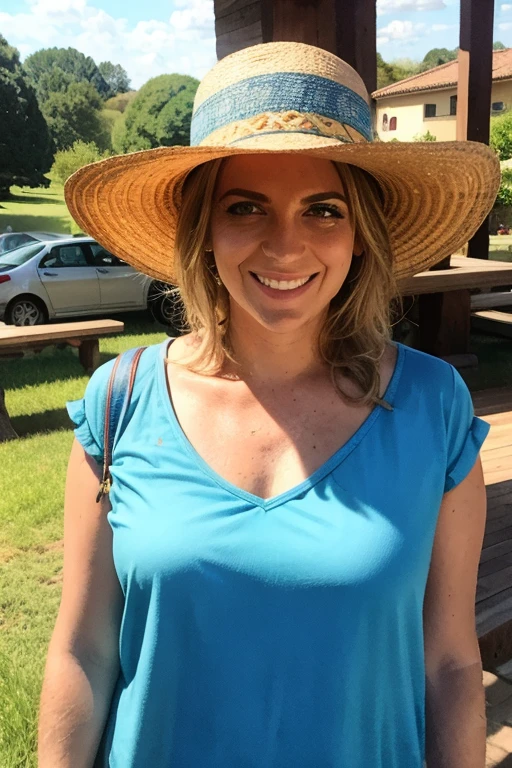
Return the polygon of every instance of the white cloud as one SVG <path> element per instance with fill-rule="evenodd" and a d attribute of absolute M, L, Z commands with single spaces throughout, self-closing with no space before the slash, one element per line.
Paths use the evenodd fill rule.
<path fill-rule="evenodd" d="M 393 20 L 386 26 L 378 30 L 377 35 L 377 45 L 384 44 L 394 41 L 400 43 L 406 43 L 416 41 L 425 31 L 427 25 L 420 23 L 415 23 L 408 21 Z"/>
<path fill-rule="evenodd" d="M 456 25 L 440 24 L 433 24 L 431 27 L 431 31 L 434 32 L 439 32 L 446 31 L 455 26 Z"/>
<path fill-rule="evenodd" d="M 384 15 L 393 12 L 420 11 L 427 11 L 442 10 L 447 7 L 445 0 L 378 0 L 377 5 L 377 11 L 378 15 Z"/>
<path fill-rule="evenodd" d="M 506 23 L 501 23 L 498 25 L 498 29 L 499 29 L 502 31 L 507 31 L 511 29 L 512 29 L 512 22 L 504 22 Z"/>
<path fill-rule="evenodd" d="M 188 2 L 186 7 L 182 10 L 174 10 L 170 17 L 170 23 L 177 33 L 181 33 L 182 39 L 188 39 L 189 35 L 196 36 L 198 33 L 200 37 L 211 37 L 212 30 L 214 29 L 214 15 L 213 2 L 209 0 L 195 0 L 195 2 Z"/>
<path fill-rule="evenodd" d="M 501 7 L 501 11 L 503 12 L 507 12 L 511 10 L 512 8 L 512 4 L 502 4 Z"/>
<path fill-rule="evenodd" d="M 0 29 L 11 45 L 16 46 L 24 57 L 37 50 L 53 46 L 66 47 L 71 46 L 92 57 L 97 62 L 108 60 L 120 64 L 126 69 L 134 87 L 138 88 L 151 77 L 165 73 L 178 72 L 201 77 L 216 61 L 213 0 L 176 0 L 168 22 L 149 19 L 141 21 L 131 28 L 125 18 L 116 18 L 98 8 L 88 4 L 88 0 L 29 0 L 29 12 L 14 14 L 0 13 Z"/>

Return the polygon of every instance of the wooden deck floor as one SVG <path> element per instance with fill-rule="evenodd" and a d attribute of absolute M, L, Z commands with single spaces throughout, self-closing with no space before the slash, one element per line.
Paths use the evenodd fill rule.
<path fill-rule="evenodd" d="M 491 430 L 482 450 L 482 459 L 488 499 L 488 515 L 479 572 L 476 609 L 478 634 L 481 638 L 512 621 L 512 386 L 508 388 L 489 390 L 473 393 L 473 400 L 476 414 L 491 424 Z"/>

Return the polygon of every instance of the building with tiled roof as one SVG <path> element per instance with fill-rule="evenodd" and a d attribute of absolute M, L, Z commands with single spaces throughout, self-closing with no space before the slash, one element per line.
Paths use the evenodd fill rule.
<path fill-rule="evenodd" d="M 372 95 L 376 100 L 376 131 L 381 140 L 388 141 L 394 138 L 403 141 L 410 141 L 416 136 L 423 136 L 428 131 L 439 141 L 456 140 L 457 83 L 458 79 L 458 61 L 455 60 L 374 91 Z M 512 106 L 512 49 L 493 51 L 492 115 L 499 114 Z"/>

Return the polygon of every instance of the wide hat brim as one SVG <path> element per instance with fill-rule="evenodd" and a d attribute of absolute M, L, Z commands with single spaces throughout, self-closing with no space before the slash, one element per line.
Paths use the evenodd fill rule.
<path fill-rule="evenodd" d="M 460 249 L 473 236 L 492 208 L 500 183 L 499 161 L 490 148 L 478 142 L 395 143 L 375 142 L 341 143 L 335 139 L 303 134 L 289 135 L 278 134 L 255 136 L 232 146 L 163 147 L 109 158 L 83 167 L 70 177 L 65 186 L 65 199 L 72 216 L 82 229 L 107 249 L 143 273 L 174 285 L 174 241 L 180 206 L 180 195 L 183 181 L 192 169 L 205 162 L 234 155 L 279 153 L 302 154 L 358 166 L 373 175 L 382 187 L 385 213 L 394 259 L 394 272 L 398 281 L 424 270 Z"/>

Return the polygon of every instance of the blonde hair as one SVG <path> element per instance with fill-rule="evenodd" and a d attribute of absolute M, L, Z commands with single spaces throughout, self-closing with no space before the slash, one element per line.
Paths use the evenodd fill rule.
<path fill-rule="evenodd" d="M 344 400 L 351 403 L 384 403 L 379 397 L 380 383 L 379 364 L 391 335 L 391 303 L 398 295 L 393 269 L 393 258 L 384 214 L 381 189 L 375 179 L 361 168 L 335 162 L 347 199 L 356 238 L 363 248 L 361 257 L 354 256 L 348 275 L 336 297 L 331 302 L 318 341 L 319 355 L 329 367 L 334 386 Z M 214 160 L 199 166 L 190 173 L 184 183 L 175 247 L 175 271 L 180 294 L 184 304 L 186 325 L 202 339 L 191 367 L 196 371 L 216 373 L 226 358 L 235 359 L 229 343 L 230 312 L 228 292 L 218 279 L 213 258 L 206 250 L 214 189 L 222 160 Z M 341 376 L 353 382 L 362 395 L 350 396 L 341 387 Z"/>

